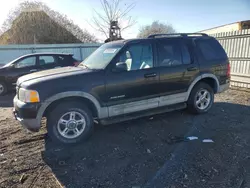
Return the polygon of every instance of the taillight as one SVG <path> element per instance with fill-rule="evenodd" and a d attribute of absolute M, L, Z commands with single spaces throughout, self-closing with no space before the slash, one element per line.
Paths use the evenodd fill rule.
<path fill-rule="evenodd" d="M 230 77 L 230 69 L 231 71 L 230 63 L 228 63 L 227 68 L 227 77 Z"/>

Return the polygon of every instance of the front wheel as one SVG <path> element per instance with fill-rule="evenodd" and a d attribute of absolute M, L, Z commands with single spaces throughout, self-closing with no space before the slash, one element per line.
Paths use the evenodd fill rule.
<path fill-rule="evenodd" d="M 60 104 L 48 115 L 47 126 L 48 133 L 49 135 L 54 141 L 65 144 L 71 144 L 78 143 L 83 140 L 87 139 L 91 134 L 93 130 L 93 118 L 90 110 L 85 106 L 81 104 L 74 102 L 66 102 L 61 104 Z"/>
<path fill-rule="evenodd" d="M 214 102 L 214 93 L 213 89 L 207 84 L 202 82 L 196 85 L 191 92 L 191 93 L 188 100 L 188 110 L 192 113 L 199 114 L 208 112 L 212 106 Z"/>

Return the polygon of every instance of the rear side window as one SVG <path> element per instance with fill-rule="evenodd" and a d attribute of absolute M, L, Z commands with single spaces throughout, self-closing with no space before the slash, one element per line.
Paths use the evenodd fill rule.
<path fill-rule="evenodd" d="M 39 56 L 39 63 L 41 66 L 44 65 L 51 64 L 55 64 L 56 62 L 54 56 Z"/>
<path fill-rule="evenodd" d="M 214 39 L 209 39 L 205 40 L 199 40 L 198 39 L 197 44 L 205 60 L 209 61 L 220 60 L 227 59 L 227 56 L 224 50 L 218 41 Z"/>
<path fill-rule="evenodd" d="M 181 65 L 182 63 L 181 51 L 181 47 L 179 43 L 169 40 L 161 40 L 157 42 L 157 46 L 159 58 L 158 60 L 159 66 L 172 66 Z"/>
<path fill-rule="evenodd" d="M 60 66 L 61 65 L 68 66 L 72 66 L 74 62 L 75 61 L 77 60 L 74 60 L 72 56 L 58 56 Z"/>

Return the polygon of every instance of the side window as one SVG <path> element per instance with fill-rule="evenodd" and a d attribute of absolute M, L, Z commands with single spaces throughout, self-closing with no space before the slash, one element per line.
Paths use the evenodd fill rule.
<path fill-rule="evenodd" d="M 66 65 L 70 63 L 68 61 L 70 60 L 64 56 L 58 56 L 59 64 L 60 65 Z M 67 59 L 68 59 L 68 60 L 67 61 Z"/>
<path fill-rule="evenodd" d="M 17 68 L 21 68 L 35 66 L 36 64 L 36 56 L 32 56 L 34 57 L 28 57 L 18 62 L 15 67 Z"/>
<path fill-rule="evenodd" d="M 121 62 L 125 62 L 127 65 L 127 69 L 128 71 L 135 70 L 151 68 L 153 67 L 153 55 L 152 48 L 151 44 L 132 44 L 118 57 L 118 61 Z"/>
<path fill-rule="evenodd" d="M 42 66 L 48 64 L 53 64 L 54 63 L 55 65 L 56 62 L 54 57 L 52 56 L 39 56 L 39 65 Z"/>
<path fill-rule="evenodd" d="M 227 59 L 227 56 L 224 50 L 220 44 L 219 43 L 219 42 L 214 39 L 209 39 L 205 40 L 199 40 L 198 39 L 197 44 L 205 60 L 210 61 L 225 59 Z"/>
<path fill-rule="evenodd" d="M 182 54 L 182 58 L 183 64 L 191 64 L 191 58 L 187 45 L 183 44 L 181 46 Z"/>
<path fill-rule="evenodd" d="M 178 42 L 175 42 L 167 40 L 162 40 L 157 42 L 157 46 L 159 58 L 158 60 L 159 64 L 159 66 L 172 66 L 181 65 L 182 63 L 181 55 L 181 51 L 180 46 Z"/>
<path fill-rule="evenodd" d="M 70 56 L 58 56 L 59 64 L 59 65 L 66 66 L 73 66 L 75 62 L 76 64 L 77 62 L 78 61 L 72 58 L 74 57 Z"/>

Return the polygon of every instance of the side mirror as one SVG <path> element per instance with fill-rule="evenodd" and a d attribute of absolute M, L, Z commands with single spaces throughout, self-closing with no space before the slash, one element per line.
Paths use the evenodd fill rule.
<path fill-rule="evenodd" d="M 127 71 L 127 64 L 124 62 L 118 62 L 113 70 L 115 72 L 123 72 Z"/>

